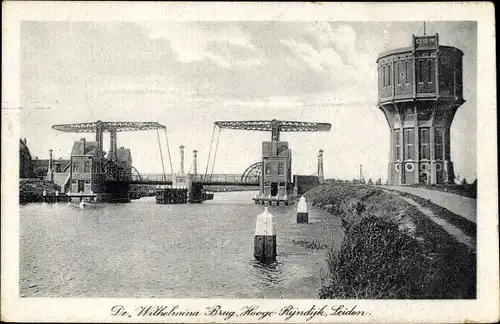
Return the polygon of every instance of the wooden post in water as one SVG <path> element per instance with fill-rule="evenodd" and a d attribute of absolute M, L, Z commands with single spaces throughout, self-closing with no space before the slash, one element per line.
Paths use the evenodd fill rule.
<path fill-rule="evenodd" d="M 257 216 L 255 233 L 254 240 L 254 257 L 261 261 L 275 261 L 277 253 L 276 252 L 276 235 L 274 229 L 273 219 L 273 215 L 268 211 L 268 207 L 265 207 L 264 212 Z"/>
<path fill-rule="evenodd" d="M 305 197 L 302 196 L 299 200 L 299 201 L 297 209 L 297 223 L 308 223 L 308 216 L 307 205 Z"/>

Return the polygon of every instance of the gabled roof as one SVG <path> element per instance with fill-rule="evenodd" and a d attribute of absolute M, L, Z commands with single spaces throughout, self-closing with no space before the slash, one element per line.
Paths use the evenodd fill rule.
<path fill-rule="evenodd" d="M 122 161 L 130 161 L 132 160 L 131 156 L 131 152 L 130 149 L 121 147 L 117 149 L 117 160 Z"/>
<path fill-rule="evenodd" d="M 96 143 L 95 141 L 89 141 L 85 142 L 85 150 L 84 148 L 83 150 L 83 144 L 84 142 L 80 141 L 75 141 L 72 148 L 71 155 L 95 155 Z"/>

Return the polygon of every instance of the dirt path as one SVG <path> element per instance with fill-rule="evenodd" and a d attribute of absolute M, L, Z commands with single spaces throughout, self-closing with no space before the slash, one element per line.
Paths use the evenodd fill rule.
<path fill-rule="evenodd" d="M 476 199 L 434 190 L 419 188 L 400 186 L 384 186 L 384 188 L 405 192 L 428 200 L 435 204 L 447 209 L 453 213 L 465 218 L 470 221 L 476 223 L 476 211 L 477 201 Z"/>
<path fill-rule="evenodd" d="M 399 195 L 397 192 L 388 190 L 383 190 L 389 193 L 400 196 L 404 200 L 410 204 L 414 206 L 421 212 L 427 216 L 431 220 L 442 227 L 447 233 L 454 237 L 457 241 L 466 245 L 471 251 L 476 252 L 476 239 L 466 234 L 460 229 L 453 225 L 448 222 L 429 209 L 422 206 L 410 198 Z"/>

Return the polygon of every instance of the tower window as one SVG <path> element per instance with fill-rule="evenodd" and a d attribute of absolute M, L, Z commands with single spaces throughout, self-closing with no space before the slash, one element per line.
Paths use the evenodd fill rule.
<path fill-rule="evenodd" d="M 429 160 L 430 158 L 430 148 L 429 144 L 430 142 L 429 129 L 427 128 L 424 128 L 420 129 L 419 139 L 420 149 L 419 153 L 421 161 L 422 160 Z"/>
<path fill-rule="evenodd" d="M 418 60 L 417 65 L 418 82 L 423 82 L 423 64 L 422 60 Z"/>
<path fill-rule="evenodd" d="M 388 86 L 392 85 L 391 84 L 391 67 L 392 66 L 388 65 Z"/>
<path fill-rule="evenodd" d="M 436 127 L 435 130 L 434 140 L 435 144 L 435 159 L 438 160 L 442 160 L 443 158 L 443 132 L 442 128 L 438 127 Z"/>
<path fill-rule="evenodd" d="M 388 73 L 385 73 L 385 68 L 386 68 L 385 64 L 382 68 L 382 71 L 384 75 L 383 76 L 382 85 L 385 89 L 385 87 L 387 83 L 386 74 Z"/>
<path fill-rule="evenodd" d="M 397 65 L 397 70 L 396 75 L 398 79 L 398 85 L 401 85 L 401 79 L 400 72 L 401 74 L 400 68 L 401 62 L 398 62 Z"/>
<path fill-rule="evenodd" d="M 427 64 L 428 66 L 427 70 L 428 74 L 428 82 L 431 83 L 432 81 L 432 60 L 428 59 L 430 60 L 427 60 Z"/>
<path fill-rule="evenodd" d="M 400 149 L 400 132 L 399 130 L 395 130 L 394 133 L 395 139 L 394 137 L 395 147 L 395 154 L 396 160 L 401 160 Z"/>
<path fill-rule="evenodd" d="M 380 87 L 384 86 L 381 84 L 383 83 L 382 80 L 382 75 L 381 68 L 379 65 L 378 70 L 378 77 L 379 87 Z"/>
<path fill-rule="evenodd" d="M 404 130 L 404 135 L 405 155 L 405 160 L 413 160 L 414 158 L 414 130 L 413 128 L 409 128 Z"/>
<path fill-rule="evenodd" d="M 407 60 L 405 63 L 405 82 L 407 85 L 408 81 L 408 67 L 409 63 Z"/>

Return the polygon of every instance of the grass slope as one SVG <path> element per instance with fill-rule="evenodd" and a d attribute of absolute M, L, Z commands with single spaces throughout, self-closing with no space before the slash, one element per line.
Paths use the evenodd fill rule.
<path fill-rule="evenodd" d="M 319 206 L 340 217 L 345 230 L 340 249 L 330 249 L 327 255 L 328 271 L 322 279 L 320 298 L 396 299 L 468 299 L 476 297 L 476 255 L 464 245 L 456 241 L 438 225 L 430 220 L 413 206 L 396 196 L 385 192 L 380 189 L 348 184 L 326 184 L 315 188 L 304 195 L 311 204 Z"/>

